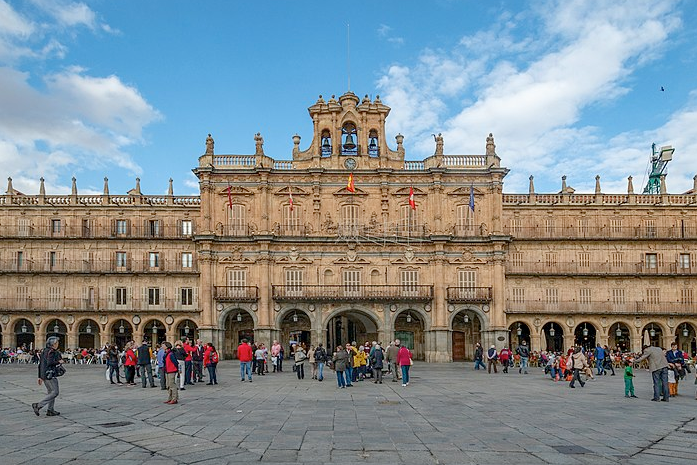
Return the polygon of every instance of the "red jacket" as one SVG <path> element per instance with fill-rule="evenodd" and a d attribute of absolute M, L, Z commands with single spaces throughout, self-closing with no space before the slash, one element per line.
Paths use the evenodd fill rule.
<path fill-rule="evenodd" d="M 177 361 L 176 357 L 170 349 L 165 356 L 165 373 L 177 373 L 179 370 L 178 359 Z"/>
<path fill-rule="evenodd" d="M 237 356 L 240 362 L 251 362 L 253 358 L 253 353 L 252 348 L 249 344 L 243 343 L 238 346 L 237 351 Z"/>
<path fill-rule="evenodd" d="M 127 366 L 135 366 L 137 361 L 137 359 L 135 353 L 132 349 L 128 349 L 125 354 L 125 361 L 124 365 Z"/>
<path fill-rule="evenodd" d="M 218 356 L 217 352 L 213 352 L 213 350 L 211 347 L 207 347 L 203 355 L 203 363 L 205 367 L 207 367 L 212 364 L 216 364 L 218 361 Z"/>
<path fill-rule="evenodd" d="M 397 355 L 397 359 L 396 361 L 398 365 L 410 365 L 410 361 L 412 356 L 410 351 L 404 346 L 402 346 L 399 350 Z"/>
<path fill-rule="evenodd" d="M 189 345 L 188 343 L 184 343 L 183 346 L 184 351 L 185 349 L 186 355 L 185 361 L 192 361 L 193 359 L 192 354 L 195 350 L 193 346 Z"/>

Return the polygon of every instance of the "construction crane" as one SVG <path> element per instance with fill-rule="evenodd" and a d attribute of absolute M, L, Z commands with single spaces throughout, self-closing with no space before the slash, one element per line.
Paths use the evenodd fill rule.
<path fill-rule="evenodd" d="M 661 191 L 661 178 L 665 173 L 666 167 L 669 161 L 671 161 L 675 149 L 671 146 L 663 146 L 658 151 L 655 142 L 652 145 L 652 152 L 650 160 L 651 167 L 648 178 L 648 182 L 643 191 L 643 194 L 659 194 Z"/>

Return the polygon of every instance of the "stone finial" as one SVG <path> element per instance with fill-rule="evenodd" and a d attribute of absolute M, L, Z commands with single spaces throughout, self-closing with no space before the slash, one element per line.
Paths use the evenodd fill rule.
<path fill-rule="evenodd" d="M 666 175 L 667 174 L 662 174 L 660 177 L 660 194 L 667 194 Z"/>
<path fill-rule="evenodd" d="M 405 150 L 403 146 L 404 137 L 400 132 L 395 138 L 397 145 L 397 153 L 403 156 L 405 154 Z"/>
<path fill-rule="evenodd" d="M 634 194 L 633 181 L 632 182 L 633 178 L 634 177 L 630 176 L 628 178 L 628 186 L 627 190 L 628 194 Z"/>
<path fill-rule="evenodd" d="M 169 182 L 167 195 L 169 196 L 173 196 L 173 179 L 171 178 L 169 178 Z"/>
<path fill-rule="evenodd" d="M 264 155 L 263 144 L 264 144 L 264 140 L 260 133 L 256 133 L 254 137 L 255 143 L 255 155 Z"/>
<path fill-rule="evenodd" d="M 78 194 L 76 182 L 76 177 L 73 176 L 72 178 L 71 195 L 75 196 Z"/>
<path fill-rule="evenodd" d="M 42 176 L 40 179 L 40 184 L 39 195 L 41 196 L 45 196 L 45 180 Z"/>
<path fill-rule="evenodd" d="M 486 154 L 487 156 L 492 155 L 496 155 L 495 148 L 496 147 L 494 141 L 493 133 L 490 133 L 488 137 L 486 139 Z"/>
<path fill-rule="evenodd" d="M 12 178 L 10 177 L 8 177 L 7 189 L 6 194 L 11 195 L 15 194 L 14 193 L 14 189 L 12 183 Z"/>
<path fill-rule="evenodd" d="M 380 104 L 382 103 L 379 95 L 376 95 L 376 99 L 375 97 L 374 102 L 376 104 Z"/>
<path fill-rule="evenodd" d="M 567 185 L 566 181 L 567 177 L 566 175 L 563 175 L 561 179 L 562 180 L 561 191 L 562 194 L 567 193 Z"/>
<path fill-rule="evenodd" d="M 595 180 L 595 194 L 599 194 L 601 193 L 600 180 L 600 175 L 596 175 Z"/>
<path fill-rule="evenodd" d="M 214 153 L 214 140 L 211 135 L 210 133 L 209 133 L 206 139 L 206 150 L 205 154 L 208 155 L 213 155 Z"/>
<path fill-rule="evenodd" d="M 532 175 L 530 175 L 529 180 L 529 194 L 533 194 L 535 193 L 534 186 L 534 176 Z"/>
<path fill-rule="evenodd" d="M 138 176 L 136 179 L 136 184 L 134 190 L 134 194 L 138 195 L 142 195 L 141 192 L 140 182 L 140 178 Z"/>
<path fill-rule="evenodd" d="M 697 176 L 696 174 L 693 178 L 693 194 L 697 195 Z"/>
<path fill-rule="evenodd" d="M 300 149 L 299 148 L 301 139 L 301 135 L 300 137 L 297 133 L 292 137 L 293 143 L 293 152 L 294 156 L 295 154 L 299 153 Z"/>
<path fill-rule="evenodd" d="M 103 195 L 109 195 L 109 190 L 108 179 L 109 178 L 105 177 L 104 178 Z"/>
<path fill-rule="evenodd" d="M 324 104 L 325 102 L 325 100 L 324 100 L 322 95 L 320 94 L 316 103 L 320 104 Z"/>
<path fill-rule="evenodd" d="M 434 133 L 433 135 L 435 142 L 435 150 L 434 155 L 439 156 L 443 156 L 444 140 L 441 132 L 436 135 Z"/>

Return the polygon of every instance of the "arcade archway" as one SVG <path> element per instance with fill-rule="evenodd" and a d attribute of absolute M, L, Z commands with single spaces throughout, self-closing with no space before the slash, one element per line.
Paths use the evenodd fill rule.
<path fill-rule="evenodd" d="M 695 328 L 692 324 L 685 322 L 678 325 L 676 328 L 675 340 L 677 341 L 679 349 L 687 353 L 691 356 L 694 356 L 697 352 L 697 344 Z"/>
<path fill-rule="evenodd" d="M 473 360 L 474 354 L 475 344 L 481 341 L 482 322 L 477 314 L 471 311 L 464 310 L 459 312 L 453 319 L 451 324 L 452 332 L 452 355 L 453 361 Z"/>
<path fill-rule="evenodd" d="M 525 341 L 527 346 L 531 348 L 531 334 L 530 327 L 524 322 L 519 321 L 515 322 L 509 326 L 509 348 L 515 353 L 518 346 L 522 344 L 523 341 Z"/>
<path fill-rule="evenodd" d="M 14 326 L 15 340 L 17 348 L 22 348 L 25 350 L 30 350 L 35 348 L 35 331 L 34 326 L 28 319 L 20 319 Z"/>
<path fill-rule="evenodd" d="M 177 334 L 180 340 L 187 338 L 195 342 L 198 337 L 198 328 L 196 324 L 191 320 L 188 319 L 181 322 L 177 325 Z"/>
<path fill-rule="evenodd" d="M 542 339 L 545 350 L 560 353 L 564 351 L 564 334 L 563 327 L 557 323 L 553 322 L 549 322 L 542 327 Z"/>
<path fill-rule="evenodd" d="M 663 331 L 662 326 L 657 323 L 651 322 L 645 326 L 642 330 L 642 345 L 645 344 L 652 346 L 665 348 L 663 342 Z"/>
<path fill-rule="evenodd" d="M 332 316 L 327 322 L 326 348 L 334 349 L 339 345 L 354 342 L 361 344 L 366 341 L 378 340 L 378 326 L 376 320 L 366 313 L 356 310 L 347 310 Z"/>
<path fill-rule="evenodd" d="M 59 345 L 58 350 L 62 352 L 66 350 L 67 346 L 67 326 L 62 321 L 58 319 L 54 319 L 49 322 L 46 328 L 46 337 L 57 337 L 59 340 Z"/>
<path fill-rule="evenodd" d="M 99 335 L 100 331 L 98 323 L 93 320 L 87 319 L 80 322 L 78 329 L 78 348 L 97 348 L 100 343 Z"/>
<path fill-rule="evenodd" d="M 155 347 L 163 342 L 167 340 L 166 331 L 166 326 L 162 321 L 158 320 L 149 320 L 145 325 L 143 331 L 143 338 L 149 341 L 153 341 L 153 347 Z"/>
<path fill-rule="evenodd" d="M 632 352 L 631 333 L 628 325 L 621 322 L 617 322 L 610 326 L 608 337 L 610 349 L 618 349 L 622 352 Z"/>
<path fill-rule="evenodd" d="M 293 309 L 285 313 L 280 321 L 279 326 L 280 330 L 279 341 L 287 354 L 291 354 L 290 347 L 293 344 L 303 344 L 307 349 L 311 344 L 311 321 L 308 315 L 302 310 Z"/>
<path fill-rule="evenodd" d="M 233 309 L 226 315 L 224 324 L 225 332 L 225 336 L 222 348 L 219 348 L 225 358 L 237 358 L 237 348 L 242 340 L 246 338 L 249 343 L 254 343 L 254 328 L 255 324 L 252 316 L 248 311 L 241 309 Z"/>
<path fill-rule="evenodd" d="M 112 338 L 112 342 L 120 349 L 124 348 L 127 342 L 133 340 L 133 328 L 129 322 L 121 318 L 112 325 L 112 330 L 111 334 Z"/>
<path fill-rule="evenodd" d="M 575 330 L 574 335 L 574 345 L 581 347 L 586 351 L 593 351 L 596 346 L 596 330 L 595 326 L 591 323 L 587 322 L 583 322 L 578 325 Z"/>
<path fill-rule="evenodd" d="M 405 346 L 411 350 L 415 359 L 420 360 L 425 360 L 425 324 L 422 317 L 418 312 L 411 310 L 406 310 L 397 315 L 394 322 L 394 339 L 400 339 L 401 346 Z"/>

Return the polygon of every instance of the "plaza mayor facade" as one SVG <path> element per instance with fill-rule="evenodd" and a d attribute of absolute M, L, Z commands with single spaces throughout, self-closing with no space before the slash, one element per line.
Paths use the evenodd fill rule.
<path fill-rule="evenodd" d="M 47 195 L 42 186 L 38 195 L 19 193 L 9 179 L 6 194 L 0 197 L 0 283 L 0 325 L 2 346 L 37 345 L 49 335 L 59 335 L 62 347 L 94 347 L 136 339 L 174 340 L 188 335 L 214 342 L 226 357 L 233 357 L 240 339 L 333 345 L 354 341 L 390 341 L 397 336 L 415 351 L 415 358 L 435 362 L 471 359 L 475 343 L 516 346 L 524 338 L 535 349 L 563 350 L 575 343 L 590 346 L 598 343 L 638 352 L 644 339 L 662 347 L 677 339 L 682 349 L 695 353 L 694 250 L 697 243 L 697 189 L 680 195 L 666 193 L 664 179 L 658 194 L 636 194 L 629 178 L 627 193 L 603 194 L 598 176 L 594 193 L 578 194 L 564 184 L 558 194 L 536 194 L 531 176 L 528 193 L 503 194 L 505 174 L 492 134 L 482 136 L 482 154 L 446 156 L 442 137 L 436 135 L 434 155 L 420 161 L 406 161 L 402 134 L 388 140 L 384 125 L 390 109 L 379 100 L 347 93 L 338 98 L 319 99 L 308 109 L 315 130 L 308 144 L 295 135 L 291 159 L 276 159 L 265 154 L 261 134 L 256 134 L 254 152 L 246 155 L 217 154 L 211 136 L 194 172 L 200 181 L 200 196 L 173 196 L 171 184 L 168 195 L 143 195 L 138 184 L 125 195 L 111 195 L 106 177 L 102 195 L 79 195 L 75 179 L 71 195 Z"/>

